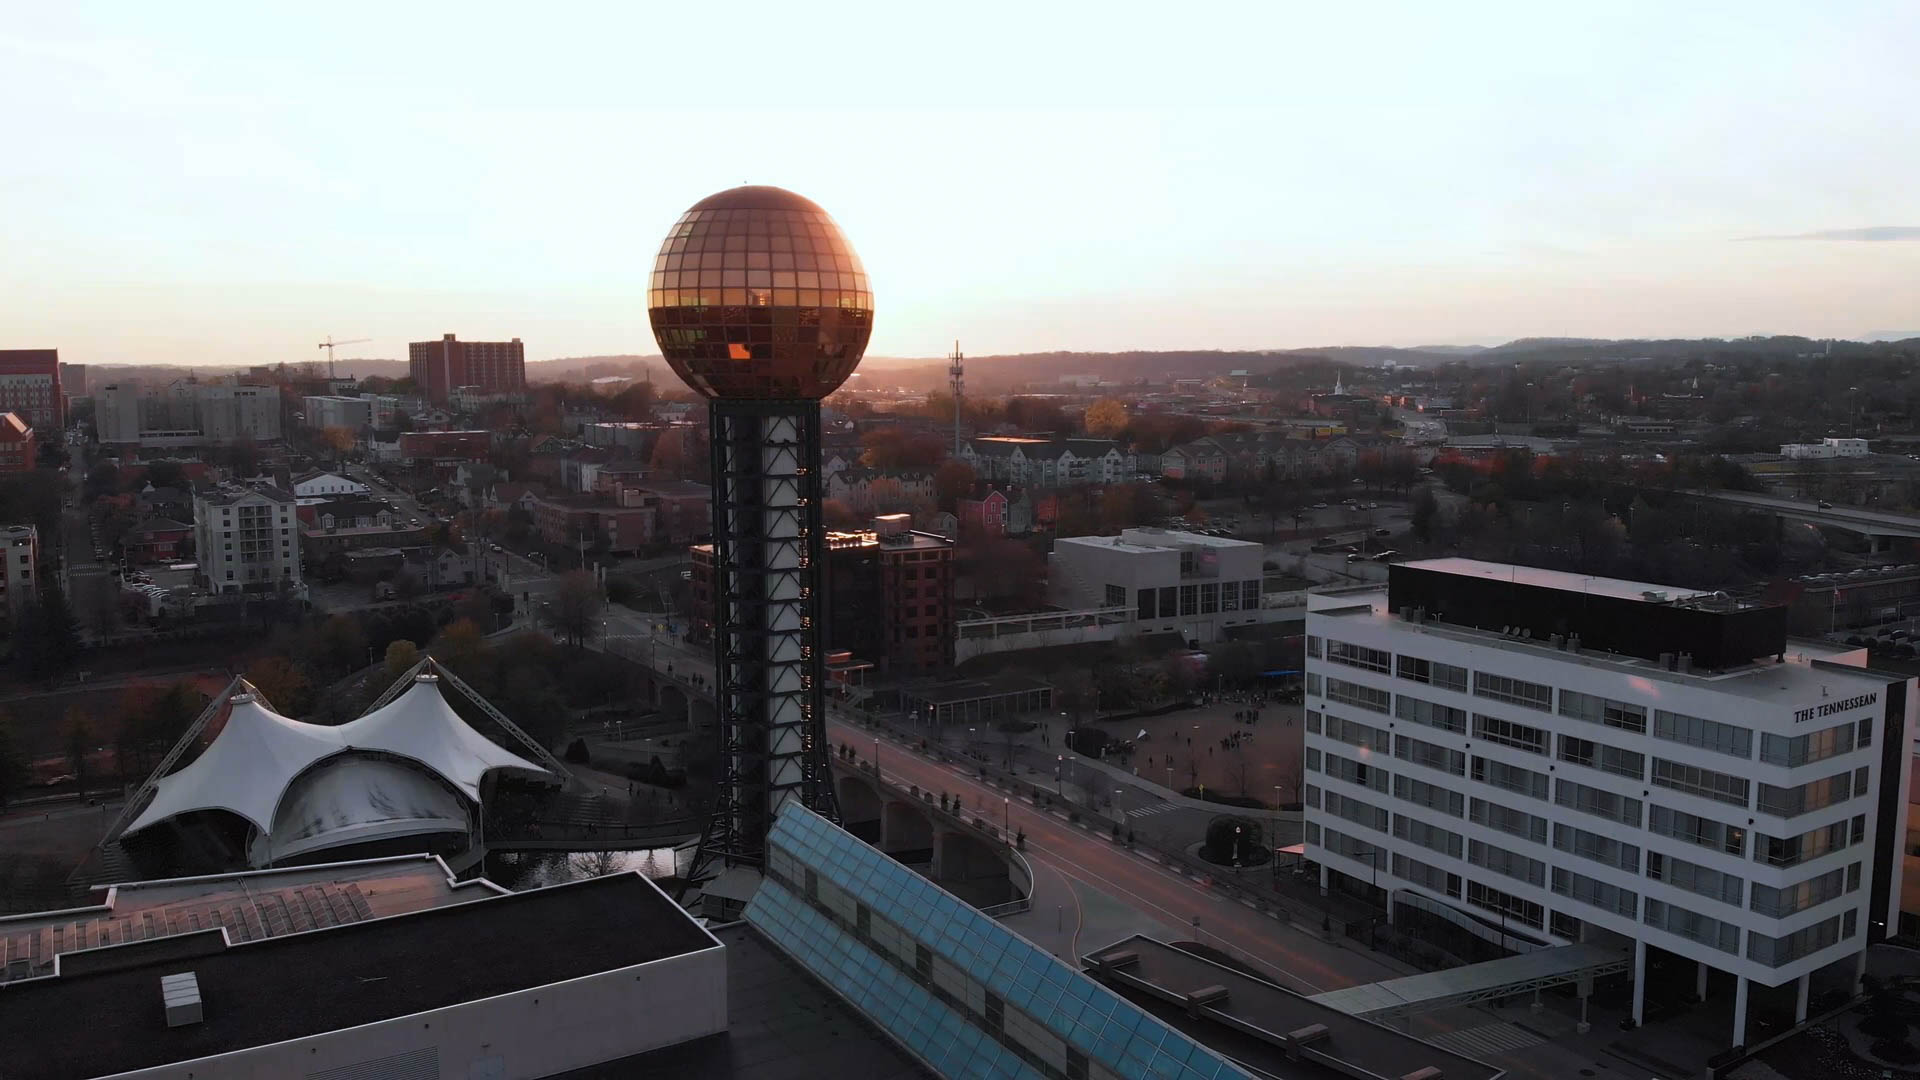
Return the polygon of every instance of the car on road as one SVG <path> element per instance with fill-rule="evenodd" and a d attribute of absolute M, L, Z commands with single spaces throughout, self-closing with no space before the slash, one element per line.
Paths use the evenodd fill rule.
<path fill-rule="evenodd" d="M 1324 502 L 1317 502 L 1312 505 L 1312 509 L 1321 510 L 1327 509 L 1329 505 Z"/>
<path fill-rule="evenodd" d="M 1388 549 L 1371 556 L 1371 560 L 1382 563 L 1386 563 L 1390 561 L 1398 555 L 1397 550 L 1392 549 Z"/>
<path fill-rule="evenodd" d="M 1392 530 L 1385 527 L 1380 527 L 1373 530 L 1373 535 L 1377 537 L 1387 537 L 1392 534 Z"/>
<path fill-rule="evenodd" d="M 1821 500 L 1817 502 L 1817 508 L 1822 509 L 1832 509 L 1834 505 L 1830 502 L 1825 500 Z"/>

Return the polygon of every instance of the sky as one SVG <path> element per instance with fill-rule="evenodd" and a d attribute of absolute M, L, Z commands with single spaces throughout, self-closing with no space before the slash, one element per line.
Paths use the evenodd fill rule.
<path fill-rule="evenodd" d="M 344 355 L 403 358 L 408 340 L 523 338 L 530 359 L 655 351 L 643 303 L 652 257 L 667 226 L 706 193 L 743 183 L 778 184 L 815 199 L 840 221 L 876 283 L 875 356 L 939 356 L 958 338 L 967 352 L 1492 343 L 1524 336 L 1666 337 L 1782 333 L 1845 337 L 1920 326 L 1920 3 L 1890 2 L 1303 4 L 881 4 L 97 3 L 0 5 L 0 348 L 57 347 L 69 362 L 214 365 L 312 360 L 323 337 L 373 339 Z"/>

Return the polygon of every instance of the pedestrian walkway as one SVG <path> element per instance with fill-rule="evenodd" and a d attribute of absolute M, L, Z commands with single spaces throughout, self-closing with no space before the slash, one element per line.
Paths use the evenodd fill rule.
<path fill-rule="evenodd" d="M 1128 817 L 1139 818 L 1160 814 L 1168 811 L 1184 809 L 1179 805 L 1172 802 L 1162 802 L 1157 804 L 1126 810 Z"/>
<path fill-rule="evenodd" d="M 1507 1053 L 1545 1042 L 1544 1037 L 1510 1022 L 1500 1021 L 1428 1036 L 1427 1041 L 1472 1058 L 1483 1060 L 1489 1056 Z"/>

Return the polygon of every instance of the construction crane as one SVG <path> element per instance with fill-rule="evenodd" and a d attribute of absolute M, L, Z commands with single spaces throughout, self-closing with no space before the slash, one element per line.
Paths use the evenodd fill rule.
<path fill-rule="evenodd" d="M 374 339 L 354 339 L 336 342 L 330 337 L 316 347 L 327 350 L 329 358 L 329 381 L 335 377 L 334 360 L 335 356 L 334 352 L 335 346 L 340 346 L 367 343 Z"/>

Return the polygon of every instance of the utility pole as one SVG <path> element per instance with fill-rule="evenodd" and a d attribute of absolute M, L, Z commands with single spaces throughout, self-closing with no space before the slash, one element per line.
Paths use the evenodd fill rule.
<path fill-rule="evenodd" d="M 960 350 L 956 339 L 953 352 L 950 357 L 949 371 L 954 405 L 954 436 L 953 457 L 958 460 L 961 456 L 963 404 L 963 355 Z"/>

